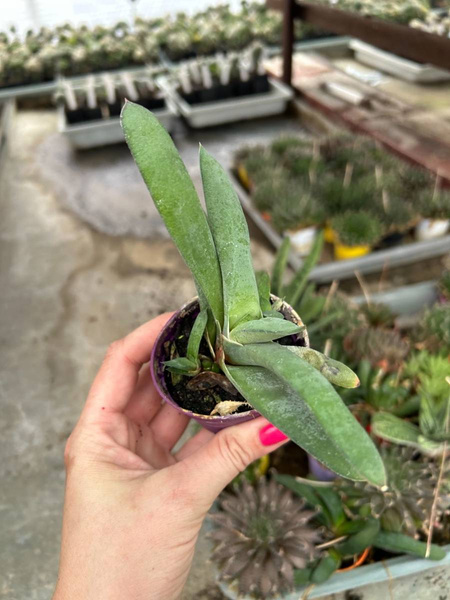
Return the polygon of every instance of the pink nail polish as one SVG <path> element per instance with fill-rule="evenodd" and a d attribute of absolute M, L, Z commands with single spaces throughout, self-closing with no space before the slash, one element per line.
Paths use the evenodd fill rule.
<path fill-rule="evenodd" d="M 262 445 L 267 446 L 274 445 L 289 438 L 281 431 L 271 424 L 269 423 L 260 430 L 259 435 Z"/>

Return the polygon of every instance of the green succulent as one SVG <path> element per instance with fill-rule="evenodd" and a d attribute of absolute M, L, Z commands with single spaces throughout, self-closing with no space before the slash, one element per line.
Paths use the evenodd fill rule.
<path fill-rule="evenodd" d="M 437 304 L 427 311 L 422 322 L 422 335 L 428 345 L 435 348 L 439 351 L 446 353 L 450 353 L 450 303 L 444 304 Z"/>
<path fill-rule="evenodd" d="M 440 291 L 447 301 L 450 301 L 450 270 L 446 270 L 442 275 L 439 281 L 439 287 Z"/>
<path fill-rule="evenodd" d="M 321 541 L 321 531 L 310 522 L 316 513 L 306 509 L 304 501 L 273 480 L 261 478 L 254 488 L 245 480 L 232 493 L 224 493 L 219 497 L 220 511 L 209 516 L 217 526 L 209 536 L 215 542 L 211 559 L 218 565 L 221 580 L 236 581 L 239 593 L 263 599 L 294 589 L 294 570 L 304 568 L 319 555 L 316 545 Z"/>
<path fill-rule="evenodd" d="M 366 360 L 374 367 L 381 367 L 386 371 L 394 371 L 399 368 L 408 354 L 409 350 L 409 345 L 397 331 L 378 327 L 370 327 L 364 326 L 353 329 L 344 339 L 344 349 L 348 356 L 355 362 Z"/>
<path fill-rule="evenodd" d="M 209 340 L 211 357 L 226 379 L 243 397 L 247 403 L 320 461 L 345 477 L 371 481 L 375 485 L 384 486 L 384 467 L 373 442 L 344 405 L 327 376 L 336 384 L 341 374 L 347 386 L 348 368 L 335 360 L 330 371 L 326 357 L 315 351 L 304 352 L 296 346 L 279 344 L 277 340 L 302 333 L 302 326 L 284 318 L 282 302 L 271 305 L 269 285 L 257 280 L 252 267 L 248 229 L 237 194 L 225 171 L 205 149 L 200 148 L 200 164 L 207 215 L 203 209 L 193 184 L 170 137 L 155 116 L 141 106 L 127 102 L 122 113 L 122 123 L 126 140 L 157 207 L 180 252 L 193 274 L 198 291 L 200 312 L 192 326 L 185 356 L 176 357 L 166 362 L 165 368 L 189 379 L 198 376 L 203 368 L 199 350 L 203 339 Z M 353 373 L 353 386 L 358 384 Z"/>
<path fill-rule="evenodd" d="M 355 516 L 360 516 L 369 514 L 380 520 L 382 529 L 386 531 L 400 532 L 415 537 L 421 532 L 427 532 L 430 524 L 431 511 L 439 476 L 439 464 L 423 456 L 416 456 L 414 449 L 396 446 L 381 449 L 381 454 L 385 465 L 387 476 L 387 488 L 380 489 L 362 482 L 349 482 L 341 479 L 335 483 L 346 505 Z M 437 520 L 441 519 L 448 509 L 450 500 L 447 477 L 450 473 L 447 466 L 446 477 L 447 483 L 441 491 L 438 502 L 437 511 Z"/>
<path fill-rule="evenodd" d="M 366 303 L 360 306 L 359 309 L 366 322 L 369 327 L 381 327 L 390 328 L 394 326 L 395 320 L 395 316 L 391 309 L 386 304 L 370 302 L 371 303 Z"/>
<path fill-rule="evenodd" d="M 450 363 L 447 357 L 436 355 L 423 351 L 410 359 L 405 368 L 404 376 L 411 378 L 416 387 L 420 403 L 417 423 L 403 420 L 391 414 L 382 412 L 374 415 L 372 419 L 372 428 L 374 433 L 380 437 L 394 443 L 413 447 L 426 454 L 433 455 L 440 455 L 446 451 L 447 444 L 450 440 Z"/>
<path fill-rule="evenodd" d="M 422 217 L 430 219 L 450 219 L 450 191 L 446 190 L 432 191 L 428 190 L 419 195 L 419 210 Z"/>
<path fill-rule="evenodd" d="M 369 245 L 374 245 L 380 238 L 382 234 L 382 226 L 375 216 L 363 211 L 359 212 L 349 212 L 333 217 L 331 221 L 331 226 L 335 233 L 340 243 L 348 246 Z"/>

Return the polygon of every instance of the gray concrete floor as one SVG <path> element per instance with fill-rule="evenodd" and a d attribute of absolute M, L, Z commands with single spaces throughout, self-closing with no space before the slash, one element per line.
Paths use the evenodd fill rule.
<path fill-rule="evenodd" d="M 64 481 L 63 448 L 79 414 L 90 385 L 109 343 L 163 311 L 175 309 L 195 293 L 190 275 L 161 226 L 125 146 L 92 152 L 83 156 L 72 153 L 57 132 L 54 112 L 17 114 L 8 156 L 2 167 L 0 182 L 0 482 L 0 597 L 9 600 L 45 600 L 51 597 L 58 566 L 59 538 Z M 180 131 L 176 139 L 197 184 L 197 141 L 201 141 L 227 165 L 233 148 L 245 140 L 254 141 L 271 135 L 280 129 L 292 129 L 294 122 L 273 120 L 257 124 L 248 124 L 185 136 Z M 217 600 L 221 596 L 214 588 L 207 541 L 202 536 L 191 576 L 183 596 L 184 600 Z M 444 600 L 450 591 L 448 576 L 438 567 L 429 582 L 410 580 L 393 583 L 390 588 L 396 600 L 437 598 Z M 252 247 L 256 268 L 269 268 L 273 252 L 255 234 Z M 344 598 L 389 598 L 389 587 L 372 586 L 361 595 Z"/>

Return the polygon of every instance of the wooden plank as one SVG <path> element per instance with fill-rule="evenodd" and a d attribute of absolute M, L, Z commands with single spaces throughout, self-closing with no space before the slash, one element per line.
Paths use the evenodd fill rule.
<path fill-rule="evenodd" d="M 349 35 L 385 50 L 420 63 L 427 63 L 450 70 L 450 39 L 445 37 L 425 32 L 403 25 L 361 15 L 324 5 L 298 1 L 291 9 L 293 18 L 297 18 L 314 25 L 325 30 L 343 35 Z M 285 0 L 267 0 L 268 8 L 285 11 Z"/>

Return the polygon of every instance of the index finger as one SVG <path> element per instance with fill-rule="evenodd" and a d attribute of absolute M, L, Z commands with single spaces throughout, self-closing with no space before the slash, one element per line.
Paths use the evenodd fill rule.
<path fill-rule="evenodd" d="M 101 367 L 91 387 L 83 413 L 85 414 L 94 413 L 99 410 L 106 410 L 110 412 L 123 412 L 135 388 L 140 370 L 143 364 L 149 361 L 154 344 L 160 332 L 173 313 L 165 313 L 137 328 L 125 337 L 111 344 Z"/>

